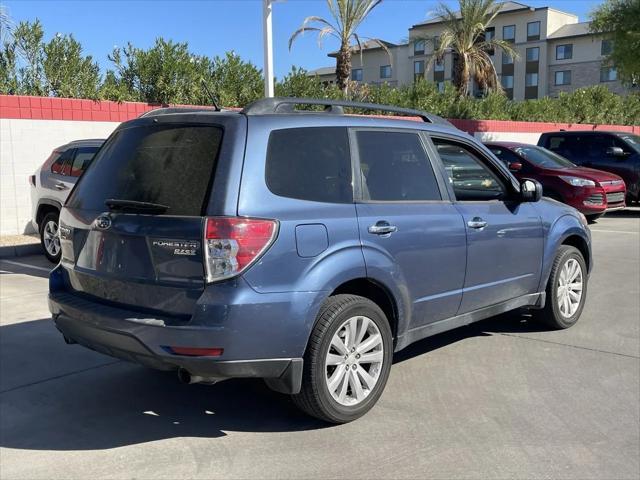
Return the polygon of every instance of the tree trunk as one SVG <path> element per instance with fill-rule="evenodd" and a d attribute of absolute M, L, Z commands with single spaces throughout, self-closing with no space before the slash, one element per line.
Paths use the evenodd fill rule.
<path fill-rule="evenodd" d="M 336 81 L 339 88 L 346 94 L 351 73 L 351 51 L 348 43 L 343 43 L 336 57 Z"/>
<path fill-rule="evenodd" d="M 463 54 L 458 57 L 457 73 L 456 77 L 456 87 L 460 96 L 468 96 L 468 86 L 470 79 L 470 73 L 469 64 L 467 58 Z"/>

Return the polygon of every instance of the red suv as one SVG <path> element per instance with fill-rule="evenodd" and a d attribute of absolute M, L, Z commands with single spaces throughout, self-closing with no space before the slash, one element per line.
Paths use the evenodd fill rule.
<path fill-rule="evenodd" d="M 543 185 L 544 195 L 570 205 L 579 210 L 592 222 L 606 212 L 625 208 L 626 187 L 622 178 L 614 174 L 589 168 L 577 166 L 565 158 L 542 147 L 527 144 L 510 142 L 492 142 L 485 145 L 500 159 L 506 163 L 511 172 L 520 179 L 525 177 L 537 180 Z"/>

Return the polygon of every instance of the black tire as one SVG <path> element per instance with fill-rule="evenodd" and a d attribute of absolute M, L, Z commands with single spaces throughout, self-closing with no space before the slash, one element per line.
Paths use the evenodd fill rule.
<path fill-rule="evenodd" d="M 559 249 L 554 260 L 546 289 L 546 300 L 544 309 L 539 310 L 535 312 L 536 318 L 544 323 L 548 326 L 554 329 L 565 329 L 570 327 L 577 322 L 583 310 L 587 294 L 588 279 L 586 263 L 582 254 L 577 248 L 563 244 Z M 581 269 L 582 275 L 582 293 L 577 310 L 569 317 L 564 316 L 560 311 L 560 307 L 557 300 L 560 276 L 562 269 L 571 259 L 575 259 L 578 263 Z"/>
<path fill-rule="evenodd" d="M 386 384 L 391 366 L 393 354 L 393 340 L 389 323 L 383 311 L 373 302 L 363 297 L 352 295 L 337 295 L 328 298 L 320 310 L 305 353 L 301 393 L 292 396 L 294 403 L 307 414 L 327 422 L 338 424 L 350 422 L 360 417 L 372 408 L 379 398 Z M 341 326 L 353 316 L 365 316 L 375 323 L 382 337 L 383 357 L 378 380 L 365 398 L 356 405 L 342 405 L 331 396 L 325 377 L 326 373 L 325 358 L 330 349 L 332 338 Z"/>
<path fill-rule="evenodd" d="M 45 256 L 50 262 L 55 263 L 59 263 L 61 256 L 61 252 L 59 248 L 58 251 L 55 255 L 50 252 L 47 248 L 45 241 L 45 229 L 48 223 L 54 222 L 57 230 L 59 223 L 59 212 L 48 212 L 43 218 L 39 226 L 40 230 L 40 239 L 43 250 Z"/>
<path fill-rule="evenodd" d="M 588 223 L 591 224 L 595 223 L 603 214 L 595 214 L 591 215 L 585 215 L 585 219 L 586 218 Z"/>

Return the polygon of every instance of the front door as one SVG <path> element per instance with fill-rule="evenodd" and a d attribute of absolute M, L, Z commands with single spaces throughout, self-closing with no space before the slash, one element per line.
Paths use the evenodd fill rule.
<path fill-rule="evenodd" d="M 467 265 L 461 305 L 458 314 L 466 313 L 527 294 L 536 293 L 540 279 L 543 250 L 543 233 L 541 221 L 534 205 L 516 200 L 510 189 L 510 181 L 482 152 L 467 144 L 446 139 L 433 138 L 433 140 L 448 176 L 451 189 L 457 200 L 456 207 L 462 216 L 467 234 Z"/>
<path fill-rule="evenodd" d="M 359 129 L 351 132 L 357 163 L 356 178 L 360 178 L 360 199 L 356 205 L 360 234 L 367 273 L 371 277 L 380 279 L 389 276 L 389 282 L 397 286 L 410 309 L 405 315 L 408 320 L 407 328 L 414 328 L 455 315 L 459 307 L 465 272 L 466 252 L 466 235 L 462 217 L 448 197 L 445 184 L 436 172 L 425 150 L 423 138 L 415 131 L 371 129 L 363 130 Z"/>

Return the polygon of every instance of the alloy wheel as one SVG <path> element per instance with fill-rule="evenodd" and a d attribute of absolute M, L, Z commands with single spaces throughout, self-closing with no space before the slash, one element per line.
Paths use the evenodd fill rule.
<path fill-rule="evenodd" d="M 574 258 L 570 258 L 563 266 L 558 279 L 558 283 L 556 295 L 556 299 L 559 311 L 563 317 L 568 318 L 572 317 L 578 309 L 582 298 L 583 284 L 583 274 L 581 264 Z"/>
<path fill-rule="evenodd" d="M 50 219 L 44 226 L 43 231 L 43 236 L 44 246 L 47 251 L 52 257 L 56 257 L 60 251 L 60 241 L 58 233 L 58 223 Z"/>
<path fill-rule="evenodd" d="M 333 336 L 325 360 L 325 378 L 327 387 L 334 400 L 345 406 L 353 406 L 361 403 L 373 390 L 379 379 L 382 369 L 384 357 L 383 337 L 376 323 L 366 316 L 355 316 L 346 320 L 337 330 Z"/>

